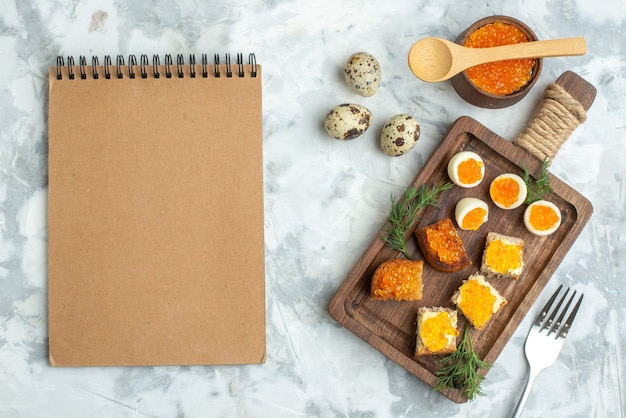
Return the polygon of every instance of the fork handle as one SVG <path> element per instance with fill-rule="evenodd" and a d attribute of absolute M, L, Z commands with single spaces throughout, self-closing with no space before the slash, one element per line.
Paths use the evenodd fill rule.
<path fill-rule="evenodd" d="M 539 373 L 531 369 L 528 376 L 524 390 L 518 402 L 513 415 L 512 414 L 512 418 L 520 418 L 523 410 L 529 397 L 532 388 L 535 380 L 538 374 Z"/>

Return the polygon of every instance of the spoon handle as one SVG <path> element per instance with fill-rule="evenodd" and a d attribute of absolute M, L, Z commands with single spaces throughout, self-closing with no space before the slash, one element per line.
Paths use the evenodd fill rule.
<path fill-rule="evenodd" d="M 470 48 L 472 51 L 471 59 L 468 61 L 469 66 L 477 65 L 475 63 L 491 62 L 512 59 L 538 58 L 568 56 L 582 55 L 586 53 L 587 49 L 584 37 L 576 37 L 551 40 L 525 42 L 523 43 L 486 48 Z M 472 65 L 469 61 L 473 61 Z"/>

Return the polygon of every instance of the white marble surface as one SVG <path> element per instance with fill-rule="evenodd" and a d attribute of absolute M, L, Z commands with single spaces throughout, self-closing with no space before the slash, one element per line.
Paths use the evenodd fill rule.
<path fill-rule="evenodd" d="M 470 115 L 504 137 L 512 139 L 529 119 L 544 87 L 568 69 L 579 73 L 599 89 L 586 123 L 576 130 L 555 158 L 551 171 L 587 197 L 595 207 L 594 215 L 542 294 L 540 302 L 561 282 L 586 292 L 584 307 L 556 364 L 539 376 L 525 412 L 525 417 L 625 417 L 626 399 L 625 295 L 626 287 L 626 139 L 624 117 L 626 110 L 626 8 L 620 0 L 544 0 L 517 2 L 484 0 L 463 8 L 454 0 L 345 1 L 217 0 L 208 2 L 189 0 L 140 2 L 56 0 L 4 0 L 0 12 L 0 417 L 438 417 L 509 417 L 522 388 L 527 371 L 522 348 L 529 322 L 525 320 L 495 363 L 485 383 L 486 396 L 464 406 L 450 402 L 333 321 L 327 313 L 327 303 L 385 219 L 390 193 L 399 194 L 420 170 L 457 116 Z M 199 53 L 253 51 L 264 68 L 264 135 L 267 313 L 267 361 L 265 365 L 228 367 L 50 368 L 47 359 L 46 201 L 47 197 L 47 69 L 58 55 Z M 542 38 L 585 36 L 590 50 L 584 57 L 546 59 L 539 85 L 518 105 L 497 111 L 474 108 L 457 98 L 449 83 L 425 84 L 412 76 L 405 61 L 409 46 L 420 37 L 437 36 L 452 39 L 473 21 L 491 14 L 508 14 L 526 22 Z M 323 130 L 322 119 L 333 105 L 352 101 L 368 106 L 374 114 L 375 124 L 362 138 L 346 144 L 331 139 Z M 421 140 L 410 154 L 393 160 L 379 151 L 376 141 L 384 120 L 397 113 L 410 113 L 422 124 Z M 362 98 L 348 91 L 340 73 L 347 56 L 362 49 L 378 57 L 384 74 L 381 89 L 373 98 Z"/>

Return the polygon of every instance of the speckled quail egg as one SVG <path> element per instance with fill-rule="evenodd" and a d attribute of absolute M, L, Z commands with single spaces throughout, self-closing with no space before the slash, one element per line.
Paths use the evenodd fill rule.
<path fill-rule="evenodd" d="M 372 114 L 366 107 L 356 104 L 341 104 L 330 110 L 325 119 L 325 128 L 329 135 L 336 139 L 343 140 L 351 140 L 356 138 L 361 135 L 370 127 L 372 119 Z"/>
<path fill-rule="evenodd" d="M 523 220 L 528 231 L 535 235 L 544 236 L 554 233 L 559 227 L 561 223 L 561 213 L 558 207 L 551 202 L 544 200 L 539 200 L 529 205 L 525 210 Z"/>
<path fill-rule="evenodd" d="M 527 196 L 527 186 L 521 177 L 512 173 L 504 173 L 495 178 L 490 185 L 489 192 L 491 198 L 494 203 L 497 206 L 503 209 L 515 209 L 523 204 Z"/>
<path fill-rule="evenodd" d="M 483 180 L 485 169 L 484 162 L 480 156 L 474 152 L 470 151 L 461 151 L 453 156 L 450 160 L 447 167 L 447 171 L 450 178 L 455 185 L 465 188 L 469 188 L 477 186 Z"/>
<path fill-rule="evenodd" d="M 381 149 L 388 155 L 393 156 L 397 156 L 405 154 L 411 150 L 416 144 L 420 135 L 420 127 L 418 123 L 412 116 L 405 114 L 400 114 L 392 117 L 387 121 L 382 130 L 381 137 Z"/>
<path fill-rule="evenodd" d="M 350 56 L 345 65 L 344 72 L 346 82 L 351 89 L 360 95 L 366 97 L 374 95 L 380 86 L 381 78 L 381 69 L 379 64 L 375 57 L 365 52 L 359 52 Z"/>
<path fill-rule="evenodd" d="M 459 227 L 464 230 L 478 230 L 482 224 L 488 220 L 488 207 L 487 203 L 477 198 L 467 197 L 459 200 L 455 208 L 455 218 Z"/>

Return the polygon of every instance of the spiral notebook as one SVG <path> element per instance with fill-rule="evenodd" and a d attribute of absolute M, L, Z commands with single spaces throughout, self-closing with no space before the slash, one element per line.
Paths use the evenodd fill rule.
<path fill-rule="evenodd" d="M 204 53 L 196 60 L 196 55 L 123 57 L 59 58 L 49 73 L 49 360 L 53 366 L 104 366 L 250 364 L 265 362 L 265 306 L 261 68 L 254 55 L 214 55 L 210 61 Z"/>

